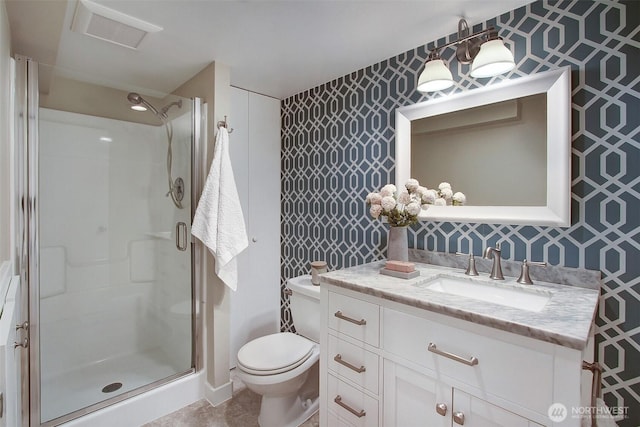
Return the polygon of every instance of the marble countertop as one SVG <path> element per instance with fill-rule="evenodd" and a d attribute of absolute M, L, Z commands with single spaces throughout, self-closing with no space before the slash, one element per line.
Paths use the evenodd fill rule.
<path fill-rule="evenodd" d="M 459 269 L 421 263 L 416 263 L 416 269 L 421 273 L 417 278 L 407 280 L 383 275 L 378 272 L 384 265 L 384 260 L 363 265 L 330 272 L 321 275 L 321 282 L 388 300 L 461 319 L 575 349 L 581 350 L 586 347 L 596 311 L 600 290 L 542 282 L 537 282 L 532 285 L 524 285 L 517 283 L 515 277 L 505 277 L 504 281 L 490 280 L 486 274 L 473 277 L 467 276 Z M 440 277 L 447 277 L 505 288 L 521 288 L 527 292 L 550 295 L 550 299 L 540 311 L 529 311 L 428 289 L 427 284 Z"/>

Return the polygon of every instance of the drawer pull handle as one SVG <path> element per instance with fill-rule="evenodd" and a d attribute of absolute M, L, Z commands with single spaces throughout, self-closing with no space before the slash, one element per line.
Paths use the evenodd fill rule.
<path fill-rule="evenodd" d="M 436 406 L 436 411 L 439 415 L 444 416 L 446 416 L 447 410 L 448 409 L 446 404 L 444 403 L 437 403 Z"/>
<path fill-rule="evenodd" d="M 341 311 L 337 311 L 334 315 L 336 317 L 354 324 L 362 326 L 362 325 L 366 325 L 366 320 L 364 319 L 357 320 L 344 315 L 343 315 Z"/>
<path fill-rule="evenodd" d="M 357 367 L 343 360 L 341 354 L 337 354 L 334 358 L 334 361 L 356 372 L 357 373 L 362 373 L 366 371 L 366 368 L 363 366 Z"/>
<path fill-rule="evenodd" d="M 334 402 L 351 413 L 359 418 L 364 417 L 367 413 L 363 410 L 357 411 L 346 404 L 342 402 L 342 399 L 340 395 L 338 395 L 334 398 Z"/>
<path fill-rule="evenodd" d="M 454 412 L 453 415 L 453 419 L 455 423 L 460 425 L 464 425 L 465 418 L 464 413 L 460 412 Z"/>
<path fill-rule="evenodd" d="M 479 362 L 477 358 L 472 356 L 468 360 L 462 357 L 455 354 L 437 349 L 436 345 L 433 343 L 429 343 L 428 347 L 428 351 L 448 358 L 464 364 L 469 366 L 473 366 L 478 365 Z"/>

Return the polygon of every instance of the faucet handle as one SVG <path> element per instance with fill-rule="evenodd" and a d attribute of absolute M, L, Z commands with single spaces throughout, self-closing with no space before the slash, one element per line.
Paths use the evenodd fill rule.
<path fill-rule="evenodd" d="M 531 285 L 533 282 L 530 276 L 529 271 L 529 266 L 533 265 L 534 266 L 541 266 L 546 267 L 547 263 L 545 262 L 536 262 L 528 261 L 524 258 L 521 268 L 521 272 L 519 278 L 515 281 L 518 283 Z"/>
<path fill-rule="evenodd" d="M 475 259 L 473 253 L 471 252 L 468 254 L 460 252 L 456 252 L 455 254 L 459 256 L 467 256 L 467 254 L 469 258 L 468 261 L 468 265 L 465 274 L 469 276 L 478 276 L 479 274 L 476 268 Z"/>

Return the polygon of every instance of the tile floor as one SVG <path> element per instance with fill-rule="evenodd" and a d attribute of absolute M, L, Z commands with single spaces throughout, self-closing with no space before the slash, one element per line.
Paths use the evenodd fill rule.
<path fill-rule="evenodd" d="M 211 406 L 206 400 L 201 400 L 175 412 L 144 425 L 143 427 L 258 427 L 257 420 L 260 407 L 260 396 L 247 389 L 232 371 L 233 393 L 232 399 L 216 407 Z M 316 413 L 300 427 L 319 427 L 319 415 Z"/>

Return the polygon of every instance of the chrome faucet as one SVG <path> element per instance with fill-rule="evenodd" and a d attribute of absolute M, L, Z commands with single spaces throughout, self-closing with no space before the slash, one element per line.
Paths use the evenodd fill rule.
<path fill-rule="evenodd" d="M 491 247 L 487 247 L 484 252 L 483 258 L 487 259 L 492 257 L 494 262 L 491 271 L 490 278 L 496 280 L 504 280 L 501 265 L 501 252 L 500 245 L 501 244 L 497 243 L 495 248 Z"/>

